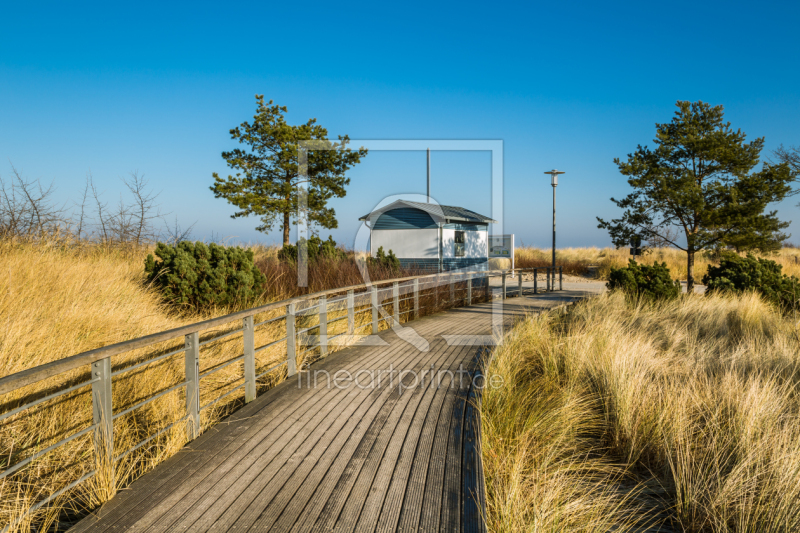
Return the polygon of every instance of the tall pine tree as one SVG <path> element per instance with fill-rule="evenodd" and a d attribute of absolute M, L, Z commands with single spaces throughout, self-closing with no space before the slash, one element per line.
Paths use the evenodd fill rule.
<path fill-rule="evenodd" d="M 599 228 L 607 229 L 615 246 L 626 246 L 635 234 L 648 240 L 661 239 L 687 253 L 688 291 L 693 291 L 695 253 L 731 244 L 739 249 L 769 251 L 779 248 L 786 236 L 781 231 L 789 225 L 779 220 L 775 211 L 764 212 L 769 204 L 783 199 L 792 192 L 791 185 L 796 176 L 786 163 L 772 165 L 765 163 L 760 171 L 752 171 L 758 163 L 765 139 L 758 138 L 746 144 L 744 132 L 731 129 L 729 122 L 723 122 L 723 107 L 700 102 L 678 101 L 674 118 L 670 123 L 656 124 L 655 150 L 640 146 L 626 161 L 614 160 L 634 191 L 622 200 L 610 199 L 623 210 L 622 218 L 605 221 L 599 218 Z M 673 237 L 676 227 L 683 239 Z"/>
<path fill-rule="evenodd" d="M 269 232 L 277 222 L 282 228 L 284 245 L 290 243 L 290 227 L 292 220 L 296 223 L 301 189 L 307 190 L 307 215 L 309 223 L 332 229 L 338 226 L 334 209 L 327 206 L 329 198 L 346 196 L 345 186 L 350 184 L 345 172 L 360 162 L 367 152 L 363 147 L 357 150 L 348 149 L 349 136 L 338 136 L 338 142 L 328 141 L 328 130 L 316 124 L 316 119 L 310 119 L 307 123 L 295 126 L 286 123 L 284 116 L 288 109 L 284 106 L 274 105 L 272 100 L 265 104 L 263 95 L 256 95 L 257 110 L 252 123 L 245 122 L 230 131 L 231 137 L 247 147 L 221 153 L 229 167 L 235 170 L 236 174 L 223 179 L 217 173 L 213 173 L 214 183 L 210 188 L 217 198 L 223 198 L 240 209 L 231 218 L 254 215 L 261 217 L 261 223 L 256 229 L 263 232 Z M 302 141 L 312 141 L 307 160 L 307 175 L 301 175 L 299 156 Z"/>

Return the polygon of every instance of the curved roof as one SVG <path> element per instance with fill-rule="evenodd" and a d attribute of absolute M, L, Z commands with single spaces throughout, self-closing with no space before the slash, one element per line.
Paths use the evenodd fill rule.
<path fill-rule="evenodd" d="M 434 218 L 444 222 L 464 222 L 482 224 L 496 223 L 497 221 L 465 208 L 454 206 L 448 206 L 432 203 L 424 203 L 402 200 L 398 200 L 359 218 L 359 220 L 363 220 L 372 219 L 387 211 L 404 206 L 415 208 L 426 212 L 433 216 Z"/>

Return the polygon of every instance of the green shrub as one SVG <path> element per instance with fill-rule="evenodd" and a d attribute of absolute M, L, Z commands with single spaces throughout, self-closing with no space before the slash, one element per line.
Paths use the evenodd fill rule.
<path fill-rule="evenodd" d="M 325 242 L 315 235 L 307 240 L 307 245 L 308 261 L 313 262 L 320 258 L 329 258 L 344 259 L 346 256 L 345 252 L 337 247 L 337 244 L 330 235 Z M 298 245 L 284 244 L 283 248 L 278 253 L 278 258 L 283 261 L 296 262 L 298 257 Z M 303 242 L 302 238 L 299 243 Z"/>
<path fill-rule="evenodd" d="M 677 298 L 681 292 L 680 282 L 671 280 L 670 272 L 665 263 L 654 262 L 652 266 L 641 265 L 630 258 L 628 267 L 611 269 L 607 286 L 609 290 L 619 289 L 631 294 L 635 294 L 656 299 L 670 299 Z"/>
<path fill-rule="evenodd" d="M 758 291 L 766 300 L 785 308 L 792 308 L 800 295 L 799 279 L 781 274 L 782 266 L 774 261 L 767 259 L 757 258 L 749 254 L 745 258 L 734 254 L 726 254 L 721 258 L 719 266 L 710 266 L 701 281 L 707 286 L 707 292 L 719 291 L 739 293 L 750 290 Z"/>
<path fill-rule="evenodd" d="M 155 252 L 158 259 L 149 254 L 145 262 L 145 272 L 149 281 L 159 288 L 165 300 L 170 303 L 200 308 L 218 305 L 223 306 L 250 301 L 260 294 L 267 279 L 254 265 L 252 251 L 236 247 L 223 247 L 213 243 L 208 245 L 201 242 L 193 243 L 185 241 L 174 245 L 158 243 Z"/>
<path fill-rule="evenodd" d="M 391 249 L 385 254 L 383 247 L 380 246 L 374 258 L 368 258 L 368 264 L 371 266 L 377 266 L 394 270 L 400 270 L 400 262 Z"/>

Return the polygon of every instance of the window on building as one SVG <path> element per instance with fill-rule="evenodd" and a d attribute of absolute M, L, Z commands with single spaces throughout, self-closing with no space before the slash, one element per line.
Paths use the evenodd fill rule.
<path fill-rule="evenodd" d="M 455 233 L 455 237 L 454 241 L 455 251 L 454 255 L 457 257 L 465 257 L 465 231 L 461 231 L 457 230 Z"/>

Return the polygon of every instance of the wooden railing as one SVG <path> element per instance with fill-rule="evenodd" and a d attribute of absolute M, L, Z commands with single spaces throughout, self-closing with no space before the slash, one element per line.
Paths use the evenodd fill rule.
<path fill-rule="evenodd" d="M 515 269 L 517 289 L 508 287 L 509 271 L 456 272 L 394 279 L 329 290 L 289 299 L 92 350 L 0 378 L 0 398 L 25 389 L 23 396 L 0 403 L 0 425 L 14 420 L 31 408 L 41 406 L 87 387 L 91 387 L 92 424 L 11 464 L 15 457 L 10 455 L 0 476 L 0 483 L 41 457 L 87 434 L 92 434 L 95 467 L 37 502 L 1 530 L 6 532 L 27 514 L 38 509 L 96 475 L 101 467 L 109 469 L 113 484 L 113 465 L 184 422 L 187 442 L 197 438 L 201 432 L 201 412 L 243 389 L 243 403 L 249 403 L 256 398 L 259 379 L 278 372 L 289 378 L 298 372 L 298 356 L 314 351 L 317 357 L 325 357 L 332 345 L 347 345 L 362 337 L 358 332 L 369 327 L 373 335 L 380 331 L 382 323 L 389 327 L 418 318 L 425 310 L 420 298 L 435 299 L 427 311 L 439 310 L 440 287 L 447 286 L 445 308 L 472 305 L 476 298 L 492 298 L 523 294 L 522 272 L 534 272 L 533 293 L 538 292 L 537 270 L 547 270 L 545 291 L 555 290 L 556 270 L 546 269 Z M 118 454 L 114 449 L 114 421 L 132 413 L 157 399 L 180 389 L 184 390 L 185 412 L 181 417 Z M 133 371 L 148 371 L 149 366 L 169 359 L 184 353 L 184 380 L 135 403 L 115 408 L 112 401 L 113 380 Z M 243 382 L 201 406 L 201 381 L 224 368 L 241 363 Z M 201 347 L 239 333 L 242 338 L 242 353 L 201 372 Z M 143 359 L 112 365 L 112 357 L 182 338 L 183 346 Z M 285 354 L 282 361 L 266 368 L 257 369 L 256 353 L 285 343 Z M 66 380 L 64 386 L 27 390 L 49 379 L 83 369 L 89 370 L 89 377 L 77 382 Z M 284 322 L 283 336 L 257 347 L 255 341 L 257 328 Z M 236 328 L 200 341 L 202 333 L 232 324 L 240 324 Z M 346 325 L 340 333 L 330 336 L 332 324 L 345 320 Z M 489 278 L 502 277 L 501 286 L 490 291 Z M 254 317 L 271 313 L 277 313 L 257 323 Z M 356 317 L 369 319 L 358 326 Z M 560 267 L 558 275 L 560 290 L 562 278 Z M 306 326 L 298 329 L 298 319 Z"/>

